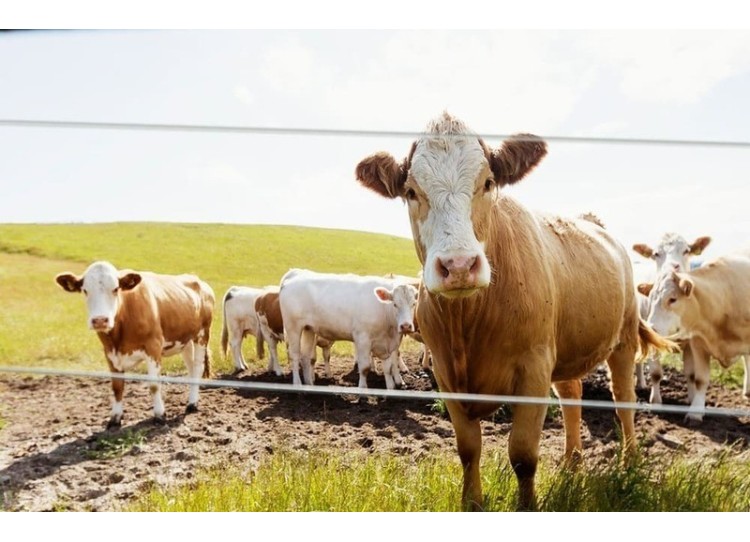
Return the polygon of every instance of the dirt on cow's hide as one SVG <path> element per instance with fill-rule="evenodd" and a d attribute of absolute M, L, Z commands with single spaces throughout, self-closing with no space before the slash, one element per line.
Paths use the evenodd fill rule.
<path fill-rule="evenodd" d="M 454 432 L 448 418 L 434 411 L 432 402 L 388 398 L 355 401 L 354 396 L 318 395 L 251 391 L 228 388 L 202 388 L 199 413 L 184 416 L 188 390 L 183 385 L 164 385 L 168 421 L 162 426 L 151 421 L 151 403 L 146 383 L 126 383 L 124 420 L 122 429 L 105 430 L 111 394 L 109 381 L 66 377 L 0 377 L 0 417 L 7 423 L 0 431 L 0 509 L 17 511 L 74 510 L 119 510 L 154 484 L 177 484 L 189 482 L 198 470 L 228 463 L 252 470 L 267 455 L 279 449 L 355 449 L 420 457 L 441 451 L 455 452 Z M 707 417 L 699 428 L 686 427 L 681 415 L 637 413 L 636 427 L 644 453 L 698 457 L 726 448 L 728 442 L 740 450 L 750 449 L 750 418 Z M 586 462 L 610 461 L 620 448 L 616 418 L 612 410 L 584 410 L 583 432 Z M 483 421 L 484 451 L 506 447 L 510 426 L 509 408 L 503 408 L 491 419 Z M 546 420 L 541 445 L 542 456 L 554 461 L 562 454 L 564 441 L 560 411 L 554 408 Z M 333 358 L 333 380 L 325 379 L 319 366 L 316 385 L 357 386 L 352 359 Z M 662 388 L 664 403 L 683 404 L 687 394 L 683 375 L 667 368 Z M 611 401 L 606 372 L 602 367 L 584 380 L 584 398 Z M 710 406 L 748 408 L 741 392 L 711 385 L 707 399 Z M 406 355 L 405 360 L 411 372 L 404 377 L 407 389 L 433 390 L 431 375 L 422 371 L 416 358 Z M 138 435 L 138 443 L 123 455 L 102 448 L 102 441 L 112 442 L 117 435 Z M 287 383 L 291 379 L 255 373 L 218 377 L 242 380 Z M 386 388 L 382 374 L 369 374 L 369 387 Z M 640 398 L 647 401 L 647 391 Z"/>

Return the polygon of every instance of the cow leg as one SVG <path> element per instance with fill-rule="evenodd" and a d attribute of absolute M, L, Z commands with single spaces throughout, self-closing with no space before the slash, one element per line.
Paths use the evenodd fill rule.
<path fill-rule="evenodd" d="M 330 368 L 330 363 L 331 347 L 332 343 L 329 343 L 325 346 L 321 347 L 325 370 L 326 377 L 329 379 L 332 379 L 332 374 Z"/>
<path fill-rule="evenodd" d="M 232 324 L 231 329 L 231 337 L 230 342 L 235 370 L 235 372 L 243 371 L 248 369 L 245 359 L 242 352 L 242 345 L 244 337 L 243 330 Z"/>
<path fill-rule="evenodd" d="M 111 412 L 111 416 L 107 424 L 107 428 L 121 427 L 121 425 L 123 414 L 123 399 L 125 380 L 118 378 L 113 378 L 111 382 L 114 397 Z M 120 370 L 116 372 L 123 374 Z M 114 369 L 110 369 L 114 372 Z"/>
<path fill-rule="evenodd" d="M 153 409 L 155 422 L 165 422 L 165 409 L 161 394 L 161 384 L 157 381 L 149 382 L 149 389 L 151 393 L 153 401 Z M 149 378 L 158 379 L 160 375 L 160 360 L 152 357 L 147 357 L 146 360 Z"/>
<path fill-rule="evenodd" d="M 743 355 L 744 369 L 744 376 L 743 395 L 748 399 L 750 399 L 750 355 Z"/>
<path fill-rule="evenodd" d="M 636 362 L 636 385 L 637 389 L 641 390 L 646 388 L 646 384 L 644 372 L 644 366 L 645 362 Z"/>
<path fill-rule="evenodd" d="M 710 358 L 708 353 L 699 348 L 691 347 L 693 362 L 693 382 L 695 391 L 690 406 L 690 411 L 685 418 L 685 422 L 691 425 L 700 424 L 703 418 L 703 413 L 699 412 L 705 408 L 706 393 L 710 380 Z"/>
<path fill-rule="evenodd" d="M 519 404 L 513 406 L 513 413 L 512 426 L 509 438 L 509 459 L 517 478 L 519 489 L 518 510 L 536 510 L 536 499 L 534 481 L 539 455 L 539 446 L 545 414 L 547 409 L 547 405 L 531 405 Z M 537 378 L 533 381 L 529 380 L 518 382 L 513 395 L 545 398 L 549 396 L 549 379 Z"/>
<path fill-rule="evenodd" d="M 369 338 L 366 334 L 359 334 L 354 338 L 355 350 L 355 354 L 359 376 L 359 381 L 358 386 L 361 388 L 367 388 L 367 376 L 372 367 L 371 354 L 371 344 Z M 388 379 L 386 377 L 386 384 Z"/>
<path fill-rule="evenodd" d="M 445 401 L 446 406 L 455 432 L 459 456 L 463 467 L 463 480 L 462 503 L 465 509 L 476 511 L 481 510 L 483 505 L 483 498 L 480 474 L 480 462 L 482 445 L 480 419 L 472 419 L 468 417 L 461 403 L 453 401 Z"/>
<path fill-rule="evenodd" d="M 634 364 L 636 349 L 636 340 L 629 343 L 624 342 L 619 345 L 610 356 L 607 361 L 610 370 L 611 380 L 611 390 L 615 402 L 635 403 L 637 399 L 633 379 Z M 635 455 L 636 449 L 634 420 L 635 412 L 631 409 L 616 409 L 616 413 L 621 423 L 624 441 L 623 445 L 626 457 L 630 458 Z"/>
<path fill-rule="evenodd" d="M 398 351 L 393 351 L 383 362 L 383 371 L 387 389 L 394 389 L 396 385 L 401 386 L 403 382 L 399 372 L 399 358 Z"/>
<path fill-rule="evenodd" d="M 277 376 L 281 376 L 282 372 L 278 358 L 278 341 L 271 335 L 266 336 L 264 335 L 268 345 L 269 357 L 269 361 L 267 369 L 269 373 L 273 371 Z"/>
<path fill-rule="evenodd" d="M 430 354 L 428 347 L 424 344 L 422 346 L 422 356 L 421 365 L 424 370 L 425 370 L 429 369 L 431 365 L 430 360 L 431 355 Z"/>
<path fill-rule="evenodd" d="M 286 330 L 287 350 L 291 366 L 293 385 L 298 386 L 302 384 L 300 377 L 299 370 L 301 351 L 301 338 L 302 330 L 290 328 Z"/>
<path fill-rule="evenodd" d="M 316 359 L 316 343 L 315 334 L 309 330 L 303 330 L 301 336 L 300 344 L 303 376 L 303 380 L 305 384 L 310 385 L 314 384 L 314 366 Z"/>
<path fill-rule="evenodd" d="M 207 351 L 207 346 L 191 341 L 183 351 L 183 357 L 187 366 L 190 378 L 194 380 L 201 379 L 204 369 L 205 358 Z M 186 413 L 193 413 L 198 411 L 199 389 L 198 383 L 189 385 L 189 395 L 188 404 L 186 408 Z"/>
<path fill-rule="evenodd" d="M 403 360 L 403 357 L 398 352 L 398 368 L 400 372 L 408 373 L 410 371 L 409 370 L 407 366 Z"/>
<path fill-rule="evenodd" d="M 695 394 L 695 362 L 692 347 L 688 344 L 683 349 L 683 370 L 687 383 L 687 403 L 692 404 Z"/>
<path fill-rule="evenodd" d="M 564 458 L 565 462 L 573 466 L 581 462 L 582 456 L 581 423 L 582 419 L 580 406 L 561 406 L 562 410 L 565 436 L 565 445 Z M 582 396 L 582 383 L 580 379 L 554 383 L 553 388 L 558 397 L 562 399 L 580 400 Z"/>
<path fill-rule="evenodd" d="M 653 404 L 662 404 L 662 399 L 660 391 L 660 385 L 663 375 L 663 371 L 659 354 L 653 354 L 649 359 L 649 379 L 651 383 L 651 391 L 649 401 Z"/>

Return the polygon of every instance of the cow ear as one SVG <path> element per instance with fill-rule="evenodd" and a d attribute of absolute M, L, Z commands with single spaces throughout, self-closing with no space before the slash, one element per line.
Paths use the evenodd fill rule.
<path fill-rule="evenodd" d="M 647 297 L 648 297 L 653 287 L 653 283 L 642 283 L 637 286 L 637 288 L 638 292 Z"/>
<path fill-rule="evenodd" d="M 119 288 L 125 291 L 130 290 L 134 288 L 141 282 L 142 278 L 140 274 L 131 272 L 124 274 L 119 277 Z"/>
<path fill-rule="evenodd" d="M 76 276 L 70 273 L 62 273 L 57 275 L 55 279 L 58 284 L 65 290 L 73 293 L 81 291 L 83 282 L 83 279 Z"/>
<path fill-rule="evenodd" d="M 374 288 L 374 295 L 383 303 L 391 303 L 393 299 L 392 292 L 385 288 L 381 287 Z"/>
<path fill-rule="evenodd" d="M 634 244 L 632 248 L 635 252 L 648 259 L 652 258 L 654 252 L 652 248 L 647 245 L 643 244 Z"/>
<path fill-rule="evenodd" d="M 692 294 L 694 287 L 694 282 L 690 278 L 686 277 L 678 277 L 679 279 L 678 283 L 678 287 L 683 294 L 688 298 Z"/>
<path fill-rule="evenodd" d="M 691 255 L 701 255 L 703 251 L 710 243 L 712 239 L 708 236 L 703 236 L 698 238 L 690 245 L 689 249 Z"/>
<path fill-rule="evenodd" d="M 379 194 L 384 197 L 392 199 L 402 195 L 403 186 L 406 181 L 408 170 L 407 161 L 405 160 L 400 164 L 396 162 L 395 158 L 387 152 L 380 152 L 363 159 L 357 166 L 355 172 L 357 180 L 365 187 Z"/>
<path fill-rule="evenodd" d="M 499 186 L 503 186 L 516 183 L 529 173 L 544 157 L 547 153 L 546 143 L 540 137 L 529 134 L 516 134 L 503 142 L 500 148 L 491 152 L 489 161 L 495 180 Z"/>

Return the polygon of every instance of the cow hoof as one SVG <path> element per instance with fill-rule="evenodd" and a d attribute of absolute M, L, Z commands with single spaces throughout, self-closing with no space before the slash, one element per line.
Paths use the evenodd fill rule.
<path fill-rule="evenodd" d="M 235 376 L 245 371 L 245 369 L 239 368 L 235 368 L 232 374 L 232 376 Z"/>
<path fill-rule="evenodd" d="M 113 417 L 111 418 L 110 418 L 106 426 L 107 429 L 113 429 L 120 428 L 121 426 L 121 418 L 119 417 Z"/>
<path fill-rule="evenodd" d="M 167 424 L 166 417 L 162 415 L 163 416 L 154 416 L 153 421 L 154 425 L 163 425 Z"/>
<path fill-rule="evenodd" d="M 685 417 L 684 422 L 687 426 L 692 427 L 696 427 L 701 425 L 702 423 L 702 416 L 687 414 Z"/>
<path fill-rule="evenodd" d="M 198 412 L 198 408 L 197 404 L 193 403 L 191 403 L 187 405 L 185 412 L 187 414 L 197 413 Z"/>

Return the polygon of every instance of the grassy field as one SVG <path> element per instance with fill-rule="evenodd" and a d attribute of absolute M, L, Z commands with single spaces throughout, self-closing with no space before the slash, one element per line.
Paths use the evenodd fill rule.
<path fill-rule="evenodd" d="M 415 461 L 408 457 L 389 455 L 304 453 L 287 451 L 272 455 L 255 472 L 243 474 L 235 467 L 200 474 L 189 486 L 178 489 L 154 489 L 139 499 L 130 509 L 137 511 L 331 511 L 370 512 L 459 511 L 461 468 L 455 455 L 437 455 Z M 540 511 L 750 511 L 750 464 L 718 456 L 701 462 L 679 459 L 667 465 L 640 462 L 624 469 L 617 460 L 603 467 L 571 471 L 541 463 L 537 478 Z M 486 511 L 515 511 L 517 483 L 504 453 L 494 452 L 483 460 L 482 473 Z"/>
<path fill-rule="evenodd" d="M 193 272 L 209 283 L 216 292 L 218 306 L 224 293 L 231 285 L 277 285 L 280 278 L 292 266 L 327 272 L 346 272 L 381 275 L 389 272 L 415 276 L 419 269 L 412 242 L 403 238 L 356 232 L 295 227 L 203 224 L 135 223 L 108 224 L 0 225 L 0 365 L 47 367 L 84 370 L 106 370 L 98 340 L 85 326 L 86 311 L 82 296 L 65 293 L 54 281 L 55 274 L 66 271 L 80 273 L 94 260 L 108 260 L 118 267 L 169 273 Z M 219 371 L 229 370 L 230 362 L 224 361 L 219 351 L 221 316 L 218 308 L 213 324 L 211 344 L 215 366 Z M 177 355 L 164 364 L 167 371 L 182 371 L 182 359 Z M 254 358 L 254 341 L 249 337 L 243 346 L 248 359 Z M 343 355 L 352 352 L 349 343 L 337 343 L 333 352 Z M 282 347 L 279 352 L 283 359 L 286 353 Z"/>

